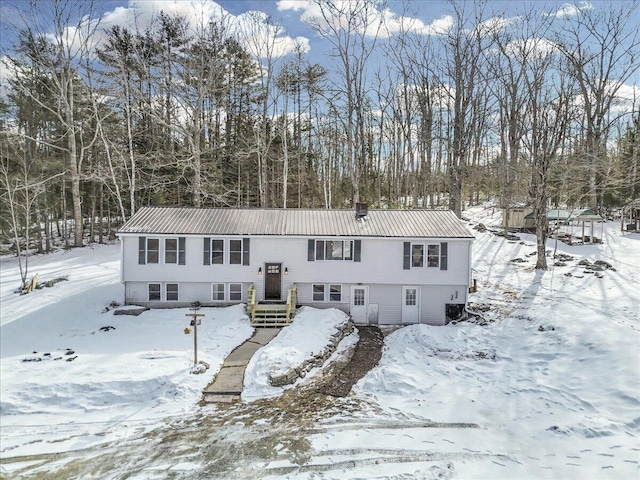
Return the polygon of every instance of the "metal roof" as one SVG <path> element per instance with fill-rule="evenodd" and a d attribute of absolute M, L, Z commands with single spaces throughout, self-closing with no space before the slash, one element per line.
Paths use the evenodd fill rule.
<path fill-rule="evenodd" d="M 547 220 L 559 221 L 566 221 L 570 219 L 572 215 L 570 211 L 562 209 L 552 209 L 547 211 Z M 535 218 L 535 211 L 523 217 L 530 220 Z"/>
<path fill-rule="evenodd" d="M 449 238 L 475 238 L 451 210 L 369 210 L 365 220 L 357 219 L 354 210 L 301 209 L 180 208 L 176 207 L 144 207 L 128 220 L 118 232 L 120 234 L 169 234 L 192 235 L 246 235 L 267 236 L 272 235 L 307 236 L 390 237 L 421 238 L 426 237 Z"/>
<path fill-rule="evenodd" d="M 602 220 L 602 217 L 589 209 L 574 211 L 559 209 L 552 209 L 547 212 L 547 219 L 554 221 L 560 220 L 561 221 L 598 221 Z M 535 212 L 532 212 L 523 218 L 530 220 L 535 218 Z"/>

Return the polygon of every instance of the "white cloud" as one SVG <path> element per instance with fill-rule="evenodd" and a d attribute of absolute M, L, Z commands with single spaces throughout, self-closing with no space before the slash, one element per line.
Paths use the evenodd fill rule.
<path fill-rule="evenodd" d="M 359 24 L 359 32 L 371 37 L 388 37 L 400 32 L 411 32 L 423 35 L 435 35 L 446 34 L 453 26 L 453 17 L 446 15 L 426 25 L 421 19 L 400 15 L 393 12 L 388 8 L 380 9 L 374 4 L 365 6 L 358 0 L 337 0 L 332 3 L 336 8 L 322 10 L 318 3 L 307 0 L 279 0 L 277 6 L 278 10 L 301 12 L 300 20 L 306 23 L 317 26 L 322 29 L 329 27 L 333 29 L 344 29 L 347 25 L 348 17 L 356 12 L 361 16 Z"/>
<path fill-rule="evenodd" d="M 446 15 L 428 24 L 426 24 L 419 19 L 394 14 L 389 9 L 385 9 L 382 13 L 382 23 L 389 36 L 401 32 L 410 32 L 422 35 L 440 35 L 447 34 L 453 27 L 454 22 L 452 16 Z"/>
<path fill-rule="evenodd" d="M 544 38 L 533 37 L 525 39 L 515 40 L 506 45 L 505 52 L 508 55 L 522 60 L 526 58 L 536 57 L 541 58 L 551 54 L 558 49 L 558 45 Z"/>
<path fill-rule="evenodd" d="M 12 64 L 9 60 L 7 56 L 2 56 L 0 59 L 0 98 L 6 97 L 9 92 L 10 88 L 9 81 L 15 77 L 14 68 Z"/>
<path fill-rule="evenodd" d="M 218 21 L 228 26 L 230 30 L 236 33 L 241 41 L 250 38 L 243 32 L 247 29 L 254 33 L 261 32 L 258 40 L 264 44 L 270 43 L 274 45 L 273 56 L 282 56 L 294 52 L 297 45 L 301 46 L 303 52 L 307 52 L 309 48 L 309 40 L 303 37 L 293 38 L 285 34 L 283 30 L 268 24 L 267 15 L 262 12 L 249 12 L 236 16 L 232 15 L 213 0 L 129 0 L 128 5 L 119 7 L 105 13 L 99 20 L 99 27 L 96 31 L 93 39 L 93 45 L 100 45 L 106 38 L 106 31 L 115 26 L 125 27 L 132 31 L 143 32 L 152 26 L 161 11 L 170 16 L 180 16 L 186 19 L 187 28 L 193 32 L 206 25 L 211 21 Z M 71 44 L 78 42 L 78 36 L 75 27 L 67 27 L 65 34 Z M 260 55 L 253 47 L 252 53 Z M 249 43 L 244 46 L 250 49 Z"/>
<path fill-rule="evenodd" d="M 521 21 L 521 17 L 518 16 L 514 17 L 509 17 L 495 16 L 497 17 L 492 17 L 478 24 L 476 28 L 480 35 L 484 36 L 501 31 L 513 24 Z"/>
<path fill-rule="evenodd" d="M 612 103 L 612 110 L 620 114 L 625 113 L 637 112 L 640 107 L 640 86 L 636 85 L 620 84 L 616 82 L 610 82 L 609 87 L 610 91 L 616 90 L 613 102 Z"/>
<path fill-rule="evenodd" d="M 586 1 L 582 1 L 573 4 L 569 3 L 565 3 L 560 6 L 556 12 L 548 13 L 544 13 L 545 16 L 552 16 L 558 18 L 562 18 L 571 17 L 579 14 L 583 10 L 592 10 L 593 6 L 590 2 Z"/>
<path fill-rule="evenodd" d="M 290 53 L 294 53 L 299 48 L 304 54 L 310 50 L 309 40 L 305 37 L 299 37 L 293 38 L 283 34 L 284 31 L 281 26 L 270 22 L 267 13 L 256 11 L 250 11 L 237 16 L 232 20 L 232 26 L 235 31 L 237 36 L 243 43 L 250 53 L 256 57 L 263 58 L 270 56 L 278 58 Z"/>

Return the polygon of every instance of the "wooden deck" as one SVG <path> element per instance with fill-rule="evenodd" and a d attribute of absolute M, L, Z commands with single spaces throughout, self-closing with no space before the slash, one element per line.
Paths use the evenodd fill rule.
<path fill-rule="evenodd" d="M 289 325 L 294 314 L 295 310 L 297 295 L 297 290 L 294 284 L 287 294 L 287 301 L 284 303 L 260 303 L 256 301 L 256 296 L 254 286 L 250 287 L 248 292 L 247 311 L 251 318 L 252 326 L 261 327 L 280 327 Z"/>

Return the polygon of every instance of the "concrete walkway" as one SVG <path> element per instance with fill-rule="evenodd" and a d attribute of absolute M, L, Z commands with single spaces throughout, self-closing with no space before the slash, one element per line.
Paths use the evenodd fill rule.
<path fill-rule="evenodd" d="M 225 360 L 213 383 L 203 390 L 205 404 L 206 403 L 231 402 L 239 400 L 243 387 L 244 374 L 249 361 L 257 350 L 268 343 L 280 332 L 281 328 L 256 328 L 252 337 L 232 351 Z"/>

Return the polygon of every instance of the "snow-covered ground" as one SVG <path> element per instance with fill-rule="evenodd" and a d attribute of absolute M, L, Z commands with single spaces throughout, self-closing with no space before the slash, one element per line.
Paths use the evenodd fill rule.
<path fill-rule="evenodd" d="M 200 394 L 228 353 L 252 334 L 242 307 L 201 310 L 206 315 L 199 329 L 199 357 L 212 365 L 205 375 L 192 375 L 193 336 L 184 334 L 187 309 L 148 311 L 137 317 L 113 315 L 103 310 L 113 301 L 122 301 L 118 246 L 78 249 L 32 258 L 30 269 L 44 281 L 68 274 L 68 280 L 21 297 L 12 292 L 20 282 L 15 258 L 1 260 L 0 475 L 37 477 L 61 471 L 84 472 L 72 476 L 91 478 L 189 478 L 195 476 L 218 478 L 532 478 L 632 479 L 640 473 L 640 234 L 621 234 L 618 223 L 605 223 L 603 244 L 579 246 L 557 245 L 558 251 L 574 258 L 543 273 L 534 271 L 535 237 L 521 234 L 521 241 L 510 241 L 487 232 L 474 232 L 474 274 L 480 290 L 471 296 L 472 307 L 482 311 L 484 322 L 464 322 L 443 327 L 413 325 L 389 332 L 380 364 L 356 385 L 347 403 L 337 400 L 314 425 L 288 423 L 286 412 L 268 417 L 263 402 L 244 404 L 226 416 L 222 409 L 198 406 Z M 244 381 L 253 398 L 272 396 L 275 392 L 264 384 L 264 369 L 282 366 L 269 346 L 258 353 Z M 270 347 L 286 348 L 293 363 L 301 352 L 316 351 L 309 336 L 291 334 L 286 344 L 274 342 Z M 464 212 L 472 223 L 499 224 L 492 210 L 479 207 Z M 587 274 L 579 260 L 607 261 L 616 269 Z M 326 334 L 337 323 L 326 316 Z M 77 470 L 63 470 L 71 460 Z M 66 456 L 46 456 L 64 451 Z"/>
<path fill-rule="evenodd" d="M 308 307 L 301 307 L 296 314 L 295 321 L 288 327 L 284 329 L 266 346 L 260 349 L 251 359 L 245 372 L 244 389 L 242 393 L 242 399 L 248 401 L 254 399 L 277 396 L 283 393 L 283 388 L 270 386 L 269 377 L 286 374 L 289 369 L 299 369 L 305 361 L 325 352 L 331 336 L 347 323 L 349 317 L 343 312 L 334 308 L 325 310 Z M 350 340 L 357 340 L 353 335 Z M 284 387 L 290 388 L 296 384 Z M 311 370 L 311 374 L 318 373 Z M 313 335 L 308 334 L 312 331 Z"/>
<path fill-rule="evenodd" d="M 185 413 L 196 408 L 203 388 L 212 379 L 212 374 L 194 375 L 189 373 L 193 363 L 193 334 L 185 336 L 184 329 L 190 324 L 189 309 L 179 309 L 147 311 L 138 316 L 113 315 L 112 302 L 122 301 L 122 287 L 119 281 L 119 245 L 63 251 L 30 259 L 30 272 L 39 273 L 41 281 L 68 275 L 68 280 L 23 296 L 12 292 L 19 283 L 16 259 L 2 259 L 1 296 L 0 430 L 1 457 L 77 449 L 157 425 L 157 419 Z M 227 354 L 254 332 L 241 305 L 222 309 L 204 308 L 199 312 L 206 314 L 198 328 L 199 359 L 209 363 L 213 372 L 218 370 Z"/>

